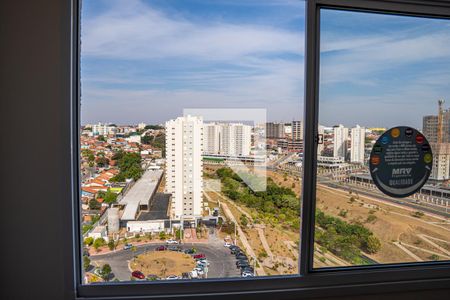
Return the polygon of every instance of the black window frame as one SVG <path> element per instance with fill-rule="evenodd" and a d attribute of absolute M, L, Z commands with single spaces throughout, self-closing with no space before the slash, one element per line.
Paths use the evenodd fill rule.
<path fill-rule="evenodd" d="M 72 198 L 63 217 L 63 226 L 72 230 L 64 241 L 65 249 L 72 249 L 71 253 L 66 254 L 65 268 L 67 276 L 65 280 L 68 291 L 73 291 L 73 299 L 105 299 L 120 298 L 124 299 L 161 298 L 173 297 L 182 299 L 189 297 L 222 299 L 231 296 L 246 299 L 265 296 L 276 299 L 289 297 L 317 297 L 335 295 L 352 295 L 445 288 L 450 286 L 450 261 L 390 264 L 313 269 L 316 177 L 316 162 L 318 131 L 320 32 L 320 8 L 351 11 L 450 19 L 450 2 L 441 0 L 306 0 L 305 59 L 304 142 L 304 172 L 302 180 L 309 183 L 302 186 L 301 236 L 300 243 L 299 274 L 294 276 L 259 277 L 242 279 L 236 278 L 210 279 L 198 281 L 134 282 L 124 282 L 84 285 L 81 278 L 82 250 L 80 214 L 80 180 L 79 176 L 80 126 L 80 32 L 81 0 L 71 0 L 71 26 L 69 34 L 71 46 L 70 68 L 71 76 L 70 98 L 71 104 L 71 186 Z"/>

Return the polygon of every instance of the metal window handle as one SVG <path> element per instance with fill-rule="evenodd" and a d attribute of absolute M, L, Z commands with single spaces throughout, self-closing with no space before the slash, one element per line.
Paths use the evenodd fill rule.
<path fill-rule="evenodd" d="M 324 140 L 323 134 L 319 134 L 315 137 L 317 138 L 315 139 L 317 144 L 323 144 L 323 140 Z"/>

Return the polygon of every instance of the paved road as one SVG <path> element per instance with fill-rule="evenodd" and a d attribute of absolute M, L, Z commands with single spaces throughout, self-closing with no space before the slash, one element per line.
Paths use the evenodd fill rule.
<path fill-rule="evenodd" d="M 384 195 L 379 192 L 371 190 L 369 191 L 353 186 L 346 186 L 340 185 L 334 182 L 318 179 L 318 183 L 332 188 L 339 189 L 344 191 L 348 191 L 350 189 L 357 192 L 362 195 L 376 198 L 376 199 L 393 203 L 411 208 L 417 210 L 422 211 L 441 216 L 448 218 L 450 214 L 442 210 L 435 209 L 422 205 L 414 203 L 413 200 L 406 198 L 401 199 L 397 199 Z"/>
<path fill-rule="evenodd" d="M 186 249 L 194 247 L 196 248 L 198 253 L 204 253 L 210 263 L 208 275 L 208 278 L 240 277 L 240 270 L 236 268 L 235 264 L 236 260 L 234 256 L 230 254 L 229 249 L 223 246 L 222 242 L 214 241 L 212 243 L 204 244 L 194 243 L 183 244 L 181 248 Z M 152 251 L 157 247 L 165 244 L 150 244 L 146 245 L 137 246 L 137 250 L 134 252 L 130 250 L 119 250 L 115 252 L 102 255 L 91 256 L 91 264 L 95 266 L 97 265 L 101 266 L 106 263 L 110 264 L 114 277 L 122 281 L 130 280 L 130 271 L 128 268 L 128 263 L 133 257 L 133 256 L 141 254 L 147 251 Z"/>

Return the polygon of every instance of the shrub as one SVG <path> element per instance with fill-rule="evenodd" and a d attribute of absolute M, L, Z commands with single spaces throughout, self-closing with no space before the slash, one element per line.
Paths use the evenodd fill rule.
<path fill-rule="evenodd" d="M 84 244 L 88 246 L 91 246 L 93 244 L 94 240 L 92 237 L 88 237 L 84 239 Z"/>
<path fill-rule="evenodd" d="M 377 219 L 378 218 L 374 215 L 372 214 L 368 216 L 366 220 L 366 223 L 375 223 Z"/>
<path fill-rule="evenodd" d="M 420 211 L 417 211 L 411 214 L 413 217 L 420 218 L 424 216 L 424 213 Z"/>

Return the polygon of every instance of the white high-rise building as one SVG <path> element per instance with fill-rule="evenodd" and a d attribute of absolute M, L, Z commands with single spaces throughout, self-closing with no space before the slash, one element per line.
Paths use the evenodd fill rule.
<path fill-rule="evenodd" d="M 176 118 L 165 123 L 166 138 L 166 192 L 172 194 L 171 211 L 171 218 L 176 220 L 193 221 L 202 216 L 203 196 L 202 160 L 203 142 L 203 122 L 202 117 L 188 116 Z"/>
<path fill-rule="evenodd" d="M 117 127 L 108 125 L 105 123 L 100 123 L 92 125 L 92 132 L 94 136 L 100 135 L 104 135 L 103 136 L 116 134 L 117 130 Z"/>
<path fill-rule="evenodd" d="M 333 157 L 338 158 L 343 158 L 345 161 L 347 151 L 348 129 L 341 124 L 340 125 L 334 126 L 333 129 L 334 136 L 333 137 Z"/>
<path fill-rule="evenodd" d="M 238 123 L 209 123 L 204 125 L 204 154 L 214 154 L 230 156 L 246 156 L 250 154 L 251 146 L 251 126 Z"/>
<path fill-rule="evenodd" d="M 351 131 L 351 142 L 350 161 L 353 163 L 357 163 L 364 164 L 365 142 L 365 128 L 358 125 L 355 126 L 357 127 L 352 128 Z"/>
<path fill-rule="evenodd" d="M 204 130 L 203 128 L 204 138 L 204 148 L 203 146 L 204 153 L 211 154 L 220 154 L 221 143 L 220 139 L 221 135 L 221 127 L 219 126 L 215 123 L 206 123 L 208 124 L 204 124 Z"/>
<path fill-rule="evenodd" d="M 303 140 L 303 126 L 302 121 L 292 121 L 292 139 L 295 140 Z"/>

